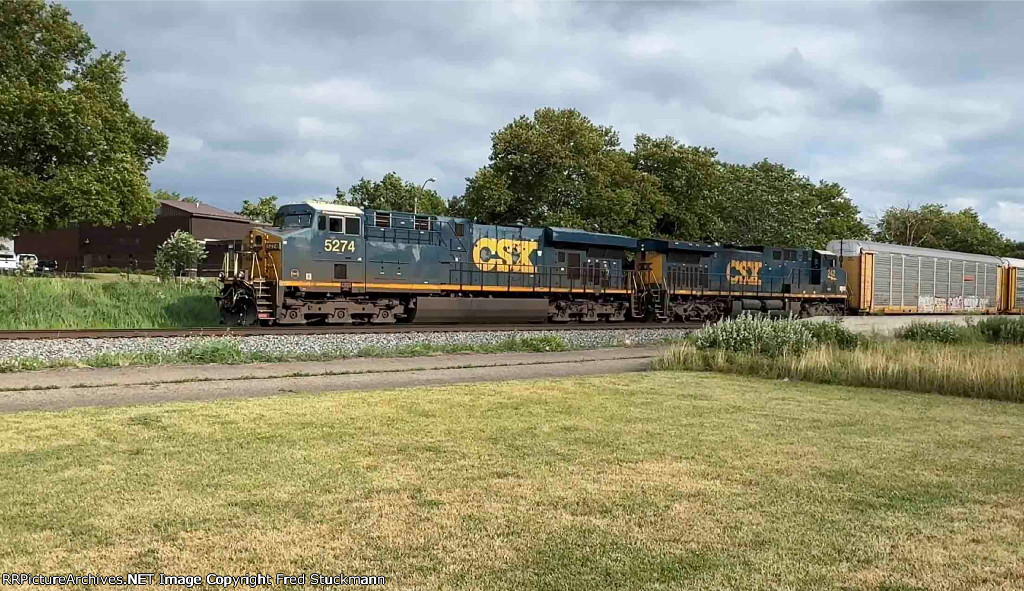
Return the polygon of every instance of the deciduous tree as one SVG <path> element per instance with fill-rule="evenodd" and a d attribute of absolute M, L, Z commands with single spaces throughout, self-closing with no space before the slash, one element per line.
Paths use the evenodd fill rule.
<path fill-rule="evenodd" d="M 182 196 L 178 191 L 168 191 L 161 189 L 153 191 L 153 198 L 157 200 L 172 200 L 190 203 L 200 203 L 200 200 L 194 196 Z"/>
<path fill-rule="evenodd" d="M 444 199 L 435 191 L 404 180 L 394 172 L 389 172 L 379 181 L 373 181 L 363 178 L 349 188 L 347 192 L 337 188 L 335 203 L 377 210 L 408 212 L 417 211 L 424 214 L 441 215 L 447 213 L 447 206 Z"/>
<path fill-rule="evenodd" d="M 915 209 L 908 206 L 888 208 L 879 219 L 876 225 L 875 240 L 913 246 L 1000 256 L 1010 255 L 1015 252 L 1015 244 L 989 225 L 981 221 L 977 212 L 970 207 L 956 212 L 947 211 L 945 205 L 933 203 L 922 205 Z"/>
<path fill-rule="evenodd" d="M 259 197 L 255 203 L 248 200 L 244 200 L 241 208 L 237 213 L 257 222 L 273 223 L 278 208 L 277 199 L 275 195 Z"/>
<path fill-rule="evenodd" d="M 77 222 L 106 225 L 141 221 L 152 217 L 154 209 L 146 174 L 153 163 L 162 159 L 167 149 L 167 137 L 154 129 L 152 120 L 134 114 L 123 95 L 125 53 L 93 53 L 95 47 L 81 26 L 71 20 L 69 11 L 59 4 L 36 0 L 0 0 L 0 235 L 60 227 Z"/>
<path fill-rule="evenodd" d="M 612 128 L 595 124 L 574 109 L 538 109 L 531 117 L 521 116 L 492 135 L 490 163 L 468 180 L 466 191 L 457 204 L 466 215 L 488 223 L 564 226 L 637 236 L 650 235 L 664 206 L 664 199 L 653 176 L 634 168 L 628 154 L 620 148 L 618 136 Z"/>

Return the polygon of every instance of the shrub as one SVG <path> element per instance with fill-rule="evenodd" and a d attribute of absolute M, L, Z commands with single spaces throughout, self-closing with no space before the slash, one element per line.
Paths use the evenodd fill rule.
<path fill-rule="evenodd" d="M 859 336 L 842 325 L 839 319 L 816 322 L 807 322 L 806 325 L 814 340 L 818 343 L 824 345 L 829 345 L 846 350 L 851 350 L 856 348 L 860 342 Z"/>
<path fill-rule="evenodd" d="M 1014 344 L 1024 344 L 1024 317 L 1011 318 L 1003 317 L 994 317 L 984 319 L 976 325 L 976 329 L 985 340 L 991 343 Z"/>
<path fill-rule="evenodd" d="M 705 327 L 692 335 L 691 341 L 698 350 L 708 350 L 713 349 L 736 352 L 755 353 L 772 357 L 799 355 L 815 345 L 815 340 L 805 323 L 788 320 L 774 320 L 761 316 L 742 316 L 736 319 L 727 319 L 715 325 Z"/>
<path fill-rule="evenodd" d="M 960 344 L 981 340 L 977 331 L 973 326 L 960 326 L 947 322 L 940 321 L 936 322 L 915 321 L 908 325 L 896 331 L 894 336 L 901 340 L 921 342 L 931 342 L 947 344 Z"/>
<path fill-rule="evenodd" d="M 163 244 L 158 247 L 155 259 L 155 266 L 157 275 L 166 278 L 175 275 L 181 275 L 185 270 L 197 267 L 207 256 L 204 245 L 193 237 L 190 233 L 177 229 Z"/>

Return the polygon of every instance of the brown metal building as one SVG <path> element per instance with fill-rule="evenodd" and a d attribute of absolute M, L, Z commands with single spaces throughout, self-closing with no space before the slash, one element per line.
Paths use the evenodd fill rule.
<path fill-rule="evenodd" d="M 207 269 L 219 269 L 225 251 L 239 248 L 242 240 L 255 224 L 246 217 L 204 204 L 170 200 L 160 200 L 155 219 L 149 224 L 103 227 L 83 224 L 52 231 L 24 234 L 15 237 L 15 252 L 35 254 L 40 260 L 57 260 L 60 272 L 71 272 L 106 267 L 128 268 L 133 258 L 140 270 L 153 269 L 157 247 L 177 230 L 189 231 L 196 239 L 206 242 L 208 255 L 202 266 Z"/>

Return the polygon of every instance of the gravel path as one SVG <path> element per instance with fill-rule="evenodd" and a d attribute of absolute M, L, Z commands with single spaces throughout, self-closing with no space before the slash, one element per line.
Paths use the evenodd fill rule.
<path fill-rule="evenodd" d="M 236 341 L 243 352 L 304 355 L 331 354 L 350 356 L 368 348 L 391 350 L 418 344 L 443 345 L 480 345 L 495 344 L 511 337 L 533 338 L 551 336 L 562 338 L 571 348 L 588 349 L 616 346 L 635 346 L 658 343 L 665 339 L 683 338 L 691 329 L 662 329 L 624 328 L 620 330 L 589 331 L 585 330 L 513 331 L 475 332 L 471 333 L 443 332 L 368 334 L 268 335 L 241 337 L 218 337 Z M 199 344 L 214 337 L 158 337 L 152 338 L 66 339 L 0 341 L 0 360 L 39 359 L 48 361 L 85 359 L 102 354 L 126 354 L 148 352 L 172 353 L 184 347 Z"/>

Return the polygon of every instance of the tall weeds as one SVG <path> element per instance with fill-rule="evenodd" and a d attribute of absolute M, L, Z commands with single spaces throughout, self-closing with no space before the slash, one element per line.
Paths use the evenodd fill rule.
<path fill-rule="evenodd" d="M 803 343 L 800 331 L 789 325 L 802 324 L 790 321 L 758 321 L 755 329 L 731 340 L 722 335 L 732 335 L 742 323 L 721 324 L 703 329 L 683 343 L 673 347 L 654 362 L 654 369 L 711 371 L 831 384 L 874 387 L 1020 402 L 1024 402 L 1024 348 L 984 344 L 980 338 L 963 338 L 958 331 L 922 330 L 912 334 L 925 335 L 941 342 L 931 342 L 924 337 L 914 341 L 891 341 L 865 340 L 847 335 L 849 331 L 832 323 L 821 323 L 825 328 L 812 329 L 817 346 L 780 348 L 779 341 L 794 338 Z M 1003 332 L 1005 341 L 1013 338 L 1015 325 Z M 756 324 L 747 323 L 748 328 L 754 328 Z M 732 346 L 739 341 L 743 347 Z"/>
<path fill-rule="evenodd" d="M 691 344 L 675 346 L 654 362 L 654 369 L 711 371 L 830 384 L 873 387 L 1019 402 L 1024 402 L 1024 353 L 1018 349 L 985 345 L 954 347 L 932 344 L 889 342 L 860 347 L 854 350 L 844 350 L 829 346 L 820 347 L 798 356 L 774 357 L 718 350 L 699 350 Z"/>
<path fill-rule="evenodd" d="M 213 326 L 219 324 L 219 314 L 213 298 L 218 287 L 210 282 L 159 283 L 150 281 L 127 281 L 102 282 L 84 279 L 0 277 L 0 330 L 116 328 L 163 328 Z"/>

